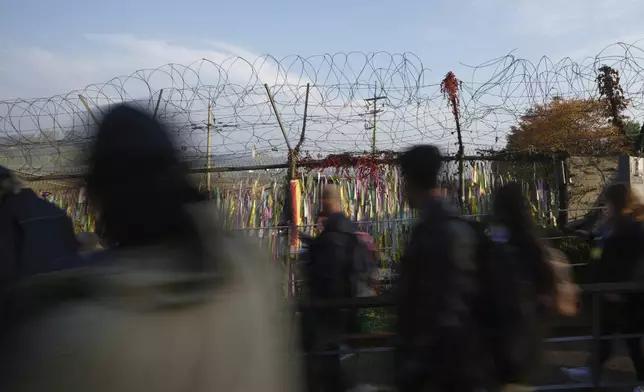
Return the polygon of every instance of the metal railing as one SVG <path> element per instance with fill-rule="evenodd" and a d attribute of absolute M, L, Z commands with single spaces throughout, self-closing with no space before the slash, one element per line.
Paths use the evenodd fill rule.
<path fill-rule="evenodd" d="M 644 338 L 644 333 L 601 335 L 601 296 L 608 294 L 623 294 L 644 293 L 644 283 L 634 282 L 627 283 L 605 283 L 580 285 L 582 296 L 591 298 L 591 335 L 546 338 L 543 343 L 560 343 L 584 341 L 591 341 L 591 381 L 586 383 L 573 382 L 565 384 L 541 385 L 534 385 L 534 390 L 553 390 L 590 389 L 603 390 L 612 388 L 633 387 L 642 385 L 636 381 L 621 383 L 602 383 L 600 379 L 602 365 L 599 356 L 601 342 L 605 340 L 613 340 L 629 338 Z M 313 309 L 332 309 L 336 308 L 349 309 L 393 307 L 396 303 L 393 295 L 389 294 L 375 297 L 309 301 L 303 300 L 298 301 L 298 310 L 302 312 L 309 311 Z M 394 350 L 393 345 L 367 348 L 345 349 L 334 351 L 313 352 L 307 355 L 322 356 L 388 352 Z"/>

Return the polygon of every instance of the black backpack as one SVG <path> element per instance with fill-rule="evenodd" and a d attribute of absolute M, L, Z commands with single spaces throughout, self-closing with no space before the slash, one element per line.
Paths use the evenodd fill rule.
<path fill-rule="evenodd" d="M 493 239 L 484 224 L 473 221 L 467 221 L 478 239 L 477 260 L 477 271 L 480 291 L 474 306 L 474 311 L 486 351 L 491 357 L 496 380 L 501 384 L 524 382 L 526 373 L 534 367 L 541 341 L 538 332 L 537 306 L 532 285 L 526 281 L 522 261 L 517 256 L 517 250 L 502 241 Z"/>
<path fill-rule="evenodd" d="M 73 223 L 64 211 L 49 201 L 39 198 L 31 189 L 23 189 L 20 193 L 13 196 L 2 206 L 2 227 L 11 232 L 11 244 L 5 244 L 12 249 L 13 271 L 8 273 L 15 275 L 14 278 L 21 278 L 62 269 L 65 261 L 77 253 L 79 245 L 75 236 Z"/>
<path fill-rule="evenodd" d="M 0 273 L 0 334 L 34 314 L 67 296 L 71 292 L 76 292 L 76 279 L 57 279 L 55 272 L 64 269 L 83 265 L 76 261 L 78 245 L 75 236 L 72 222 L 63 211 L 53 204 L 38 197 L 31 189 L 24 189 L 4 203 L 0 209 L 0 225 L 3 229 L 2 248 L 4 260 Z"/>

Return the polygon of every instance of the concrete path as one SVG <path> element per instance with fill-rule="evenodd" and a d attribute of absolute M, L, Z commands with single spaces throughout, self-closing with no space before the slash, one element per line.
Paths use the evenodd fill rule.
<path fill-rule="evenodd" d="M 573 343 L 559 343 L 556 348 L 549 349 L 545 352 L 543 365 L 535 373 L 533 385 L 546 387 L 551 386 L 565 386 L 574 390 L 575 384 L 579 385 L 582 380 L 576 382 L 570 379 L 561 368 L 572 368 L 585 366 L 589 357 L 589 352 L 586 348 L 587 342 L 575 342 Z M 365 391 L 378 391 L 391 390 L 393 383 L 393 357 L 392 353 L 381 352 L 356 354 L 344 358 L 343 365 L 355 384 L 362 385 Z M 615 356 L 606 364 L 602 381 L 611 384 L 619 383 L 621 384 L 634 382 L 635 378 L 632 364 L 626 354 L 620 343 Z M 610 388 L 615 391 L 633 391 L 632 387 Z"/>

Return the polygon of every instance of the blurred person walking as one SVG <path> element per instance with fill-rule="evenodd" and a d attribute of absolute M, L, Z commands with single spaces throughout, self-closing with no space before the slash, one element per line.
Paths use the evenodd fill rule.
<path fill-rule="evenodd" d="M 67 268 L 78 250 L 78 243 L 75 237 L 73 223 L 64 211 L 52 203 L 40 197 L 32 190 L 19 181 L 9 169 L 0 166 L 0 280 L 6 285 L 12 284 L 26 277 Z"/>
<path fill-rule="evenodd" d="M 486 304 L 481 307 L 486 312 L 482 322 L 489 350 L 493 353 L 494 365 L 493 379 L 498 386 L 512 389 L 520 386 L 525 388 L 541 362 L 541 356 L 545 334 L 545 326 L 548 316 L 557 309 L 566 309 L 571 306 L 565 302 L 568 294 L 562 292 L 560 300 L 557 296 L 558 282 L 555 273 L 555 266 L 566 262 L 559 255 L 551 261 L 555 254 L 542 240 L 532 216 L 521 186 L 517 183 L 511 182 L 501 187 L 496 191 L 493 203 L 492 223 L 488 228 L 491 245 L 488 265 L 480 266 L 488 276 L 491 292 L 488 298 L 495 298 L 490 304 Z M 566 278 L 562 276 L 561 284 L 565 284 Z"/>
<path fill-rule="evenodd" d="M 642 244 L 644 240 L 644 205 L 635 197 L 628 184 L 615 184 L 606 189 L 604 197 L 607 210 L 607 220 L 601 243 L 602 247 L 596 253 L 598 260 L 591 264 L 590 283 L 644 281 L 644 248 Z M 601 335 L 624 334 L 638 334 L 644 332 L 644 294 L 605 294 L 601 301 Z M 644 354 L 641 347 L 641 338 L 626 338 L 625 343 L 634 366 L 637 379 L 644 388 Z M 599 362 L 602 366 L 610 358 L 614 341 L 602 339 L 599 354 Z M 601 372 L 593 375 L 596 382 L 601 378 Z"/>
<path fill-rule="evenodd" d="M 289 311 L 279 295 L 279 282 L 265 255 L 252 244 L 224 232 L 216 222 L 216 212 L 191 183 L 183 171 L 168 133 L 151 115 L 126 105 L 111 108 L 101 120 L 95 142 L 90 152 L 87 188 L 90 201 L 97 209 L 103 221 L 103 235 L 116 246 L 96 255 L 91 268 L 55 274 L 40 288 L 41 280 L 30 283 L 19 296 L 35 306 L 21 311 L 3 331 L 0 351 L 4 359 L 0 372 L 0 390 L 14 392 L 59 391 L 132 392 L 149 391 L 162 392 L 189 391 L 294 392 L 300 390 L 298 367 L 293 362 L 294 352 L 288 339 L 296 333 L 283 317 Z M 51 288 L 62 282 L 83 288 L 64 296 Z"/>
<path fill-rule="evenodd" d="M 359 297 L 363 288 L 375 268 L 375 264 L 370 249 L 357 233 L 354 223 L 349 220 L 342 211 L 339 189 L 333 185 L 328 185 L 323 189 L 321 218 L 323 226 L 319 235 L 309 242 L 309 261 L 307 265 L 307 280 L 309 288 L 309 296 L 311 300 L 323 300 Z M 357 313 L 355 309 L 348 309 L 313 309 L 304 314 L 305 335 L 304 346 L 307 353 L 326 351 L 336 351 L 342 347 L 344 337 L 355 328 Z M 343 391 L 348 388 L 348 382 L 342 371 L 339 355 L 309 356 L 307 368 L 309 390 L 330 392 Z"/>
<path fill-rule="evenodd" d="M 442 158 L 438 148 L 428 145 L 419 145 L 405 152 L 400 159 L 400 165 L 410 206 L 419 211 L 419 220 L 412 230 L 411 237 L 401 262 L 399 282 L 398 323 L 397 329 L 399 342 L 397 350 L 396 371 L 399 392 L 413 392 L 429 390 L 463 392 L 476 390 L 485 384 L 486 362 L 474 308 L 478 291 L 476 258 L 477 242 L 476 234 L 468 223 L 458 218 L 458 213 L 441 194 L 438 188 L 438 179 Z"/>

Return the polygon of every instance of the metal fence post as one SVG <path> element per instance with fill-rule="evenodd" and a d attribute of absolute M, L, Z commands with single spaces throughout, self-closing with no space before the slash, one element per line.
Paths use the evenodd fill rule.
<path fill-rule="evenodd" d="M 600 293 L 594 291 L 591 293 L 592 299 L 592 346 L 591 350 L 592 360 L 592 382 L 594 387 L 596 388 L 600 385 L 601 371 L 600 353 L 601 349 L 601 318 Z"/>

